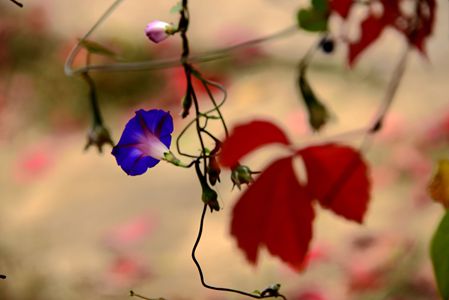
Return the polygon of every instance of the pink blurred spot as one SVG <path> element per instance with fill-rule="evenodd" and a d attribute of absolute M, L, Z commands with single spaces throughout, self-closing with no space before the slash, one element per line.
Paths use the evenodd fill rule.
<path fill-rule="evenodd" d="M 143 239 L 149 236 L 149 235 L 154 229 L 156 225 L 154 219 L 146 215 L 142 216 L 136 217 L 127 222 L 123 224 L 119 225 L 106 235 L 106 245 L 114 249 L 121 249 L 130 246 L 139 242 Z"/>
<path fill-rule="evenodd" d="M 361 265 L 354 265 L 351 269 L 348 275 L 349 279 L 349 289 L 352 291 L 362 291 L 373 290 L 381 288 L 384 284 L 382 275 L 380 272 L 376 272 L 376 270 L 372 270 L 365 266 Z"/>
<path fill-rule="evenodd" d="M 286 119 L 286 125 L 294 134 L 299 135 L 305 135 L 310 133 L 309 125 L 308 124 L 307 115 L 304 110 L 301 110 L 297 109 L 299 110 L 294 110 L 287 114 Z"/>
<path fill-rule="evenodd" d="M 110 271 L 114 275 L 123 279 L 126 278 L 141 278 L 147 274 L 146 268 L 143 268 L 141 263 L 134 259 L 128 257 L 120 256 L 122 257 L 117 257 L 111 266 Z"/>
<path fill-rule="evenodd" d="M 240 26 L 226 26 L 223 31 L 220 32 L 216 35 L 218 38 L 217 44 L 223 47 L 231 47 L 238 44 L 254 39 L 257 35 L 247 30 L 246 30 Z M 234 65 L 246 65 L 252 63 L 257 60 L 266 57 L 267 55 L 261 47 L 256 45 L 248 46 L 231 52 L 231 57 Z"/>
<path fill-rule="evenodd" d="M 402 115 L 396 112 L 391 111 L 387 116 L 382 125 L 381 130 L 378 135 L 380 139 L 386 142 L 394 142 L 401 138 L 405 136 L 408 131 L 408 126 L 406 121 Z"/>
<path fill-rule="evenodd" d="M 394 148 L 392 156 L 392 164 L 401 171 L 412 177 L 421 177 L 426 174 L 430 174 L 432 166 L 432 161 L 427 157 L 419 150 L 411 145 L 402 145 Z"/>
<path fill-rule="evenodd" d="M 32 31 L 34 33 L 42 34 L 46 33 L 48 26 L 49 21 L 48 20 L 48 16 L 44 6 L 41 6 L 37 7 L 31 7 L 25 19 L 27 22 L 26 27 Z"/>
<path fill-rule="evenodd" d="M 295 300 L 326 300 L 330 299 L 321 292 L 319 291 L 310 290 L 312 291 L 305 291 L 301 292 L 298 296 L 294 297 Z"/>
<path fill-rule="evenodd" d="M 449 143 L 449 113 L 445 113 L 440 116 L 432 120 L 429 120 L 431 123 L 424 132 L 420 140 L 420 144 L 424 146 L 430 147 L 435 146 L 435 144 L 445 143 Z M 442 111 L 448 111 L 446 109 Z"/>
<path fill-rule="evenodd" d="M 183 68 L 169 68 L 164 71 L 165 82 L 166 84 L 164 88 L 162 89 L 161 94 L 164 98 L 168 98 L 170 102 L 176 103 L 178 105 L 182 100 L 186 92 L 186 88 L 187 84 L 185 74 Z M 200 80 L 197 79 L 192 76 L 192 82 L 197 98 L 201 100 L 208 96 L 207 92 Z M 224 86 L 226 86 L 228 82 L 228 78 L 223 74 L 204 74 L 203 72 L 203 77 L 208 80 L 216 82 Z M 219 102 L 222 98 L 222 93 L 215 87 L 208 85 L 217 102 Z"/>
<path fill-rule="evenodd" d="M 423 176 L 421 177 L 416 177 L 414 181 L 413 185 L 411 189 L 411 197 L 414 201 L 414 204 L 417 209 L 421 209 L 425 206 L 432 204 L 434 202 L 429 195 L 428 191 L 427 191 L 430 179 L 430 175 L 428 172 L 427 174 L 423 174 Z"/>
<path fill-rule="evenodd" d="M 388 283 L 389 274 L 397 267 L 398 260 L 404 255 L 410 252 L 413 245 L 409 240 L 386 233 L 382 233 L 375 236 L 366 236 L 356 237 L 353 242 L 354 251 L 351 255 L 350 259 L 346 260 L 345 263 L 350 262 L 346 267 L 347 271 L 348 288 L 350 292 L 361 292 L 375 290 L 382 288 Z"/>
<path fill-rule="evenodd" d="M 312 247 L 306 255 L 304 261 L 304 266 L 300 269 L 304 269 L 308 267 L 313 263 L 317 263 L 326 261 L 330 259 L 330 255 L 329 250 L 327 246 L 323 244 L 319 245 L 316 245 Z"/>
<path fill-rule="evenodd" d="M 38 145 L 24 151 L 23 153 L 19 154 L 13 170 L 14 178 L 17 182 L 22 183 L 31 181 L 40 178 L 47 173 L 54 164 L 55 156 L 55 152 L 48 143 L 43 143 Z"/>
<path fill-rule="evenodd" d="M 396 182 L 396 181 L 399 177 L 399 173 L 397 169 L 391 167 L 391 166 L 384 164 L 380 165 L 373 165 L 372 168 L 371 174 L 373 181 L 374 185 L 379 188 L 384 188 Z"/>
<path fill-rule="evenodd" d="M 122 255 L 116 256 L 108 269 L 105 278 L 104 277 L 106 286 L 110 289 L 116 289 L 127 288 L 151 277 L 151 273 L 149 267 L 145 265 L 142 261 L 136 258 Z"/>

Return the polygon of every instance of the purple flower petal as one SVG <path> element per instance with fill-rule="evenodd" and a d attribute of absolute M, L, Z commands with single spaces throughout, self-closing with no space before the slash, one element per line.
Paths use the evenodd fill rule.
<path fill-rule="evenodd" d="M 173 120 L 170 114 L 162 110 L 153 109 L 148 111 L 142 110 L 136 111 L 136 115 L 128 121 L 117 145 L 113 148 L 112 153 L 115 157 L 117 162 L 128 175 L 140 175 L 146 172 L 147 169 L 155 166 L 163 157 L 164 153 L 169 152 L 169 148 L 171 143 L 171 134 L 173 131 Z"/>

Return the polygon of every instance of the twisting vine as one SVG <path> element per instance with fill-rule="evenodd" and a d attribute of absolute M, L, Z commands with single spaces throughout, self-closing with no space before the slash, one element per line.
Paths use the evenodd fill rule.
<path fill-rule="evenodd" d="M 318 99 L 307 80 L 306 73 L 315 52 L 320 48 L 325 52 L 332 52 L 334 42 L 327 29 L 327 23 L 330 12 L 328 7 L 324 7 L 329 1 L 312 1 L 312 7 L 299 11 L 299 24 L 280 31 L 271 35 L 196 56 L 191 56 L 188 35 L 190 20 L 188 0 L 181 0 L 179 12 L 180 16 L 177 27 L 164 32 L 171 35 L 179 32 L 182 43 L 182 51 L 180 57 L 163 60 L 91 65 L 88 52 L 86 66 L 76 69 L 72 69 L 74 59 L 89 37 L 111 14 L 123 0 L 116 0 L 76 45 L 72 50 L 65 63 L 65 70 L 68 75 L 79 75 L 88 83 L 93 121 L 93 125 L 86 148 L 93 144 L 98 146 L 100 151 L 104 143 L 112 143 L 108 132 L 104 126 L 98 102 L 95 84 L 89 72 L 109 72 L 139 70 L 151 70 L 178 66 L 182 66 L 186 83 L 186 88 L 182 103 L 182 117 L 187 118 L 193 109 L 193 117 L 181 131 L 176 140 L 176 148 L 178 155 L 191 162 L 183 163 L 170 152 L 166 152 L 161 159 L 180 167 L 189 168 L 193 167 L 202 189 L 203 206 L 197 236 L 192 249 L 191 256 L 196 267 L 203 287 L 213 290 L 232 293 L 257 299 L 279 297 L 286 300 L 285 296 L 279 292 L 280 284 L 273 285 L 259 292 L 250 293 L 233 288 L 219 287 L 208 284 L 199 261 L 196 255 L 202 236 L 206 214 L 208 209 L 212 212 L 220 210 L 217 193 L 213 187 L 220 178 L 221 169 L 216 159 L 222 149 L 222 141 L 207 128 L 211 121 L 220 121 L 226 138 L 230 134 L 221 109 L 227 98 L 226 89 L 220 84 L 205 78 L 193 64 L 219 59 L 238 49 L 286 36 L 297 31 L 298 26 L 306 30 L 320 32 L 318 43 L 314 44 L 297 65 L 298 74 L 297 83 L 309 115 L 309 122 L 312 128 L 317 131 L 328 121 L 329 114 L 325 105 Z M 389 110 L 405 70 L 408 54 L 416 29 L 412 26 L 408 33 L 409 43 L 396 68 L 386 90 L 384 98 L 372 122 L 361 129 L 344 133 L 344 135 L 354 134 L 363 136 L 364 140 L 381 129 L 383 121 Z M 200 148 L 199 153 L 187 153 L 181 146 L 181 141 L 187 131 L 193 127 L 195 130 Z M 238 165 L 233 171 L 232 180 L 240 189 L 240 184 L 252 182 L 251 174 L 257 173 L 244 166 Z M 323 203 L 337 193 L 357 165 L 350 165 L 324 196 Z M 193 83 L 197 79 L 204 88 L 212 106 L 209 110 L 202 110 Z M 164 300 L 164 298 L 149 298 L 131 291 L 129 295 L 148 300 Z M 370 5 L 371 1 L 353 1 L 359 4 Z M 213 88 L 218 90 L 222 96 L 218 101 Z M 323 18 L 314 24 L 315 18 L 310 19 L 310 16 Z M 240 171 L 247 176 L 239 179 Z M 214 145 L 212 149 L 207 148 L 210 142 Z M 358 155 L 354 163 L 359 164 Z M 240 168 L 238 172 L 234 174 L 236 168 Z"/>
<path fill-rule="evenodd" d="M 197 133 L 200 141 L 203 159 L 203 171 L 201 171 L 199 159 L 196 161 L 195 166 L 196 172 L 203 189 L 203 197 L 204 204 L 200 220 L 198 234 L 193 247 L 191 255 L 199 274 L 202 285 L 206 288 L 218 291 L 234 293 L 258 299 L 273 297 L 280 297 L 286 300 L 285 296 L 279 293 L 280 285 L 274 285 L 266 289 L 259 294 L 248 293 L 237 289 L 213 286 L 207 283 L 200 263 L 196 256 L 196 251 L 200 243 L 203 231 L 205 218 L 208 206 L 212 210 L 219 210 L 218 202 L 216 202 L 216 193 L 207 185 L 206 174 L 208 172 L 210 184 L 214 185 L 218 177 L 220 171 L 215 159 L 215 155 L 219 152 L 221 141 L 206 129 L 207 123 L 210 118 L 208 113 L 203 114 L 200 111 L 198 100 L 192 84 L 192 75 L 200 81 L 205 89 L 214 107 L 212 111 L 218 114 L 212 118 L 221 120 L 221 122 L 227 138 L 228 134 L 228 129 L 224 118 L 220 109 L 227 97 L 226 90 L 219 84 L 204 78 L 198 70 L 194 69 L 191 64 L 187 62 L 189 54 L 189 45 L 187 36 L 187 32 L 189 21 L 188 4 L 188 0 L 183 0 L 182 5 L 181 16 L 179 24 L 183 41 L 183 50 L 181 58 L 185 73 L 187 84 L 187 89 L 183 105 L 184 111 L 183 116 L 187 116 L 191 103 L 189 102 L 192 98 L 195 111 L 195 120 Z M 215 143 L 215 148 L 210 152 L 209 161 L 206 158 L 206 151 L 202 137 L 202 133 L 207 134 Z M 211 90 L 211 86 L 219 89 L 224 95 L 221 103 L 217 103 Z M 206 116 L 206 123 L 201 127 L 199 120 L 201 116 Z M 246 43 L 241 45 L 247 45 L 252 43 Z"/>
<path fill-rule="evenodd" d="M 219 180 L 220 168 L 215 158 L 220 151 L 221 143 L 220 139 L 207 130 L 208 120 L 220 120 L 226 137 L 228 136 L 228 128 L 222 113 L 221 108 L 227 97 L 226 89 L 221 85 L 208 79 L 204 78 L 200 71 L 193 67 L 189 58 L 190 52 L 189 42 L 187 33 L 189 28 L 190 16 L 188 6 L 188 0 L 182 0 L 179 23 L 176 31 L 179 32 L 182 40 L 182 50 L 180 62 L 184 70 L 184 74 L 186 79 L 186 89 L 182 104 L 182 117 L 185 118 L 189 115 L 193 105 L 194 117 L 185 127 L 181 132 L 176 140 L 176 145 L 178 153 L 183 156 L 194 160 L 186 167 L 194 166 L 196 174 L 202 188 L 202 199 L 204 203 L 197 237 L 193 246 L 191 256 L 199 273 L 200 278 L 202 285 L 206 288 L 218 291 L 234 293 L 253 298 L 260 299 L 272 297 L 280 297 L 285 300 L 285 296 L 279 293 L 280 285 L 274 285 L 257 294 L 245 292 L 237 289 L 213 286 L 207 283 L 200 263 L 196 256 L 196 252 L 202 237 L 205 217 L 208 207 L 211 212 L 220 210 L 217 198 L 217 194 L 215 190 L 211 188 Z M 198 155 L 186 153 L 181 149 L 180 141 L 184 134 L 194 124 L 201 150 Z M 192 82 L 193 78 L 199 80 L 204 88 L 214 108 L 204 112 L 201 111 L 200 106 L 196 92 Z M 210 87 L 216 88 L 223 93 L 222 101 L 218 103 Z M 209 137 L 215 145 L 212 150 L 207 149 L 203 134 Z M 132 290 L 130 295 L 139 297 L 143 299 L 151 299 L 136 293 Z M 201 124 L 201 119 L 204 119 L 204 124 Z"/>
<path fill-rule="evenodd" d="M 203 286 L 209 289 L 225 292 L 230 292 L 257 299 L 261 299 L 273 297 L 279 297 L 285 300 L 288 299 L 279 292 L 280 285 L 276 284 L 265 289 L 259 294 L 255 294 L 249 293 L 239 290 L 230 288 L 218 287 L 210 285 L 205 281 L 205 277 L 200 264 L 196 256 L 196 251 L 199 245 L 202 235 L 206 212 L 207 214 L 207 205 L 204 205 L 201 216 L 200 221 L 198 233 L 197 237 L 192 250 L 191 256 L 198 270 L 200 277 L 201 282 Z"/>
<path fill-rule="evenodd" d="M 113 146 L 114 144 L 110 136 L 109 132 L 103 123 L 103 119 L 98 101 L 97 89 L 95 83 L 93 79 L 90 75 L 88 71 L 81 73 L 81 76 L 87 84 L 89 89 L 89 95 L 90 105 L 92 116 L 92 123 L 91 128 L 88 134 L 87 141 L 85 147 L 85 151 L 91 146 L 95 145 L 100 153 L 102 153 L 102 148 L 104 144 L 108 144 Z M 86 56 L 86 65 L 90 65 L 90 52 L 88 52 Z"/>

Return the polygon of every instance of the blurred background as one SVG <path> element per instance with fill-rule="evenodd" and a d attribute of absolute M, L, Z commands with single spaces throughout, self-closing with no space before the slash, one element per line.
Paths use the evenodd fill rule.
<path fill-rule="evenodd" d="M 0 11 L 0 272 L 9 276 L 0 283 L 0 300 L 107 299 L 127 299 L 130 289 L 152 298 L 181 299 L 237 299 L 233 296 L 203 289 L 189 253 L 197 233 L 202 206 L 199 186 L 191 172 L 162 163 L 142 176 L 128 177 L 117 165 L 108 147 L 102 155 L 93 147 L 84 151 L 91 120 L 87 85 L 78 77 L 66 77 L 62 68 L 69 51 L 111 3 L 105 0 L 89 1 L 24 1 L 24 9 L 2 0 Z M 428 58 L 413 52 L 384 129 L 374 138 L 365 154 L 372 167 L 373 194 L 365 223 L 360 227 L 319 208 L 307 269 L 298 274 L 264 252 L 257 268 L 249 265 L 229 234 L 230 212 L 240 193 L 230 184 L 229 173 L 224 172 L 218 190 L 223 211 L 207 215 L 205 232 L 198 253 L 207 281 L 214 285 L 238 288 L 250 292 L 280 281 L 284 294 L 295 300 L 384 299 L 437 299 L 428 252 L 429 240 L 443 212 L 440 205 L 432 203 L 425 191 L 438 159 L 447 158 L 449 141 L 449 4 L 442 0 L 438 4 L 435 32 L 427 42 Z M 256 118 L 267 118 L 283 126 L 297 146 L 369 124 L 373 118 L 404 45 L 403 39 L 395 31 L 387 30 L 376 44 L 363 54 L 355 68 L 347 68 L 344 45 L 338 45 L 333 55 L 317 54 L 310 67 L 309 79 L 316 92 L 332 112 L 332 121 L 320 135 L 313 134 L 307 124 L 307 118 L 296 87 L 296 64 L 316 41 L 315 35 L 300 31 L 287 37 L 233 52 L 226 58 L 197 66 L 206 76 L 222 83 L 230 96 L 223 112 L 230 126 Z M 190 0 L 191 24 L 189 35 L 193 53 L 200 53 L 276 32 L 294 24 L 296 10 L 308 2 L 288 0 Z M 160 108 L 170 110 L 175 117 L 175 137 L 187 122 L 179 117 L 184 86 L 182 69 L 172 68 L 145 72 L 93 73 L 105 122 L 116 142 L 123 128 L 136 109 Z M 91 38 L 112 49 L 125 61 L 178 57 L 181 43 L 176 36 L 158 45 L 150 43 L 144 35 L 145 24 L 155 19 L 177 23 L 178 16 L 169 12 L 175 1 L 124 1 L 110 18 Z M 282 151 L 274 146 L 247 161 L 255 169 L 261 169 Z M 184 141 L 187 148 L 197 149 L 195 134 L 191 132 Z M 341 141 L 355 145 L 361 140 L 350 135 Z M 109 58 L 94 57 L 94 63 L 111 63 Z M 83 66 L 85 53 L 81 53 L 74 66 Z"/>

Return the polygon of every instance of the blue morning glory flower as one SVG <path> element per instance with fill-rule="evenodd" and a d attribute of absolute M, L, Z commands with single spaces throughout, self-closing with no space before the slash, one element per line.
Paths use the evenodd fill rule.
<path fill-rule="evenodd" d="M 168 112 L 162 110 L 154 109 L 146 111 L 141 109 L 135 112 L 135 116 L 128 121 L 117 145 L 113 148 L 112 153 L 115 157 L 118 165 L 129 175 L 135 176 L 145 173 L 148 168 L 151 168 L 158 164 L 160 160 L 164 158 L 164 154 L 170 152 L 169 148 L 171 143 L 171 134 L 173 131 L 173 120 L 171 116 Z"/>

